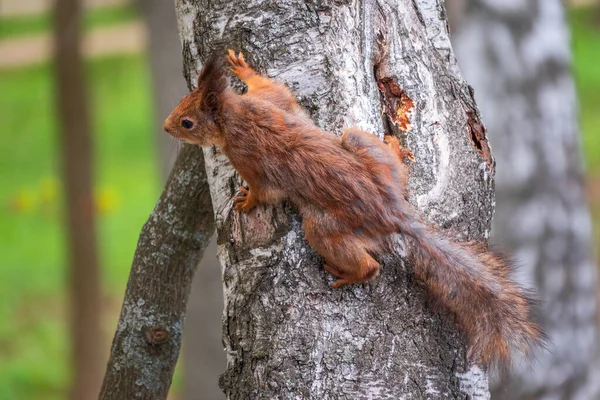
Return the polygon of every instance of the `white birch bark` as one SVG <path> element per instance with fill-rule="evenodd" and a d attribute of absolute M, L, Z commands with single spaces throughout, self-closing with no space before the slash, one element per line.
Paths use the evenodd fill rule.
<path fill-rule="evenodd" d="M 184 55 L 184 72 L 191 88 L 203 60 L 214 48 L 243 50 L 257 69 L 290 86 L 319 126 L 339 135 L 344 127 L 355 125 L 381 136 L 386 129 L 399 133 L 417 159 L 410 169 L 409 198 L 433 222 L 454 231 L 464 239 L 487 240 L 493 212 L 493 162 L 472 97 L 458 70 L 449 40 L 442 0 L 349 0 L 345 1 L 247 0 L 237 1 L 175 0 Z M 224 338 L 229 366 L 220 381 L 228 399 L 302 398 L 307 399 L 388 399 L 489 398 L 486 373 L 466 364 L 464 347 L 452 322 L 428 310 L 424 292 L 411 275 L 411 266 L 395 255 L 384 256 L 382 276 L 368 284 L 333 290 L 327 286 L 333 279 L 322 270 L 322 260 L 305 242 L 297 213 L 289 206 L 261 208 L 256 215 L 244 216 L 232 210 L 232 198 L 240 181 L 225 157 L 214 149 L 206 149 L 205 158 L 217 228 L 225 295 Z M 396 110 L 383 111 L 383 101 L 377 83 L 399 87 L 416 104 L 410 119 L 413 128 L 405 132 L 389 123 Z"/>
<path fill-rule="evenodd" d="M 474 86 L 477 100 L 482 110 L 497 160 L 497 210 L 492 237 L 512 250 L 522 264 L 517 279 L 535 286 L 543 303 L 541 319 L 551 341 L 550 350 L 536 353 L 537 363 L 516 369 L 513 377 L 497 382 L 493 398 L 502 399 L 595 399 L 600 395 L 600 371 L 598 367 L 596 307 L 597 275 L 591 248 L 591 220 L 584 193 L 576 97 L 570 66 L 569 33 L 561 0 L 452 0 L 451 5 L 460 9 L 452 23 L 457 57 L 467 80 Z"/>

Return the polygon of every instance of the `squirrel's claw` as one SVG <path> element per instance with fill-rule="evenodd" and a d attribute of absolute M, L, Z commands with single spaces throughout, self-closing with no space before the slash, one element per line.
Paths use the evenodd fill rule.
<path fill-rule="evenodd" d="M 254 198 L 251 194 L 250 190 L 240 185 L 239 191 L 240 190 L 241 194 L 233 198 L 234 208 L 236 211 L 240 211 L 246 213 L 247 213 L 257 204 Z"/>
<path fill-rule="evenodd" d="M 243 80 L 247 78 L 255 73 L 249 66 L 246 62 L 242 53 L 241 52 L 236 56 L 235 52 L 231 49 L 228 50 L 227 60 L 231 67 L 230 71 L 240 79 Z"/>
<path fill-rule="evenodd" d="M 331 266 L 327 264 L 325 264 L 324 263 L 323 268 L 332 275 L 338 278 L 344 278 L 345 276 L 343 273 L 336 268 Z"/>
<path fill-rule="evenodd" d="M 329 286 L 332 288 L 338 288 L 343 285 L 348 284 L 351 282 L 345 278 L 346 276 L 343 272 L 336 268 L 327 264 L 324 264 L 323 267 L 325 270 L 335 277 L 339 279 L 334 282 Z"/>
<path fill-rule="evenodd" d="M 348 280 L 344 279 L 339 279 L 330 285 L 331 288 L 336 289 L 342 286 L 350 283 Z"/>

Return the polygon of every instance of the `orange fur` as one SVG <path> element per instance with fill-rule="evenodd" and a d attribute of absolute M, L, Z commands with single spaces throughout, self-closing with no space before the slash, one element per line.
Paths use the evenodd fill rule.
<path fill-rule="evenodd" d="M 176 138 L 201 145 L 218 145 L 250 188 L 233 199 L 237 211 L 249 212 L 256 204 L 277 202 L 286 199 L 295 203 L 303 217 L 303 227 L 307 241 L 325 260 L 324 268 L 337 278 L 332 287 L 362 282 L 379 274 L 380 265 L 372 256 L 388 251 L 392 234 L 401 233 L 412 243 L 411 249 L 416 277 L 424 282 L 434 303 L 452 311 L 468 339 L 470 359 L 484 366 L 509 363 L 512 349 L 528 352 L 532 344 L 543 340 L 543 334 L 531 318 L 531 301 L 524 290 L 509 278 L 510 262 L 479 244 L 462 243 L 449 239 L 438 229 L 425 223 L 406 199 L 406 173 L 402 158 L 414 159 L 409 150 L 402 148 L 397 138 L 387 136 L 384 143 L 374 136 L 354 128 L 346 130 L 341 138 L 321 130 L 306 116 L 287 87 L 261 76 L 246 63 L 243 56 L 230 50 L 227 59 L 234 74 L 248 85 L 248 93 L 240 96 L 227 87 L 219 57 L 213 57 L 206 64 L 199 76 L 197 89 L 184 98 L 165 122 L 165 130 Z"/>

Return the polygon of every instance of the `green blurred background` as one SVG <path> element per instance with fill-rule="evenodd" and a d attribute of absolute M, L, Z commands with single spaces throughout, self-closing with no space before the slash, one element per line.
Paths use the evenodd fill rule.
<path fill-rule="evenodd" d="M 45 11 L 33 11 L 25 15 L 0 16 L 0 257 L 0 399 L 66 399 L 70 378 L 67 314 L 66 255 L 62 219 L 63 207 L 54 88 L 53 64 L 42 52 L 37 51 L 51 33 L 51 16 Z M 152 210 L 161 190 L 161 179 L 153 123 L 150 75 L 144 40 L 134 41 L 130 47 L 115 42 L 114 51 L 108 47 L 87 58 L 86 64 L 91 100 L 96 171 L 95 184 L 95 204 L 98 217 L 100 259 L 102 275 L 105 338 L 108 351 L 140 229 Z M 588 189 L 596 226 L 600 224 L 600 12 L 589 7 L 570 6 L 569 11 L 573 48 L 574 68 L 581 108 L 582 143 L 587 160 Z M 142 19 L 133 5 L 117 4 L 86 9 L 84 29 L 100 35 L 113 29 L 130 29 L 134 34 Z M 9 54 L 11 43 L 31 47 L 24 55 Z M 173 158 L 177 145 L 173 142 Z M 179 390 L 176 380 L 174 394 Z"/>
<path fill-rule="evenodd" d="M 0 169 L 2 173 L 0 181 L 0 285 L 0 399 L 65 399 L 70 378 L 67 306 L 65 233 L 62 222 L 63 204 L 60 171 L 53 63 L 47 59 L 34 59 L 13 67 L 0 64 Z M 89 87 L 96 168 L 95 199 L 98 222 L 98 244 L 103 283 L 103 304 L 106 308 L 104 325 L 107 351 L 109 347 L 140 229 L 152 210 L 161 190 L 154 137 L 149 68 L 143 46 L 139 48 L 88 58 L 86 64 Z M 51 35 L 51 14 L 44 13 L 1 18 L 0 23 L 0 41 L 23 40 L 24 45 L 35 47 L 41 35 Z M 139 24 L 139 14 L 132 5 L 117 5 L 86 10 L 85 29 L 109 29 L 116 24 Z"/>

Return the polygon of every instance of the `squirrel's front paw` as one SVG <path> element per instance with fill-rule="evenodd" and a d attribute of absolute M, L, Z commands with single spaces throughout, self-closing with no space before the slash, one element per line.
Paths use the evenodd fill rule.
<path fill-rule="evenodd" d="M 250 190 L 240 186 L 239 190 L 240 190 L 241 194 L 233 198 L 235 210 L 247 213 L 256 206 L 256 198 L 252 194 Z"/>
<path fill-rule="evenodd" d="M 237 56 L 233 50 L 229 49 L 227 59 L 231 67 L 231 71 L 239 78 L 243 80 L 248 77 L 254 74 L 254 70 L 252 70 L 246 62 L 242 53 L 240 52 Z"/>

